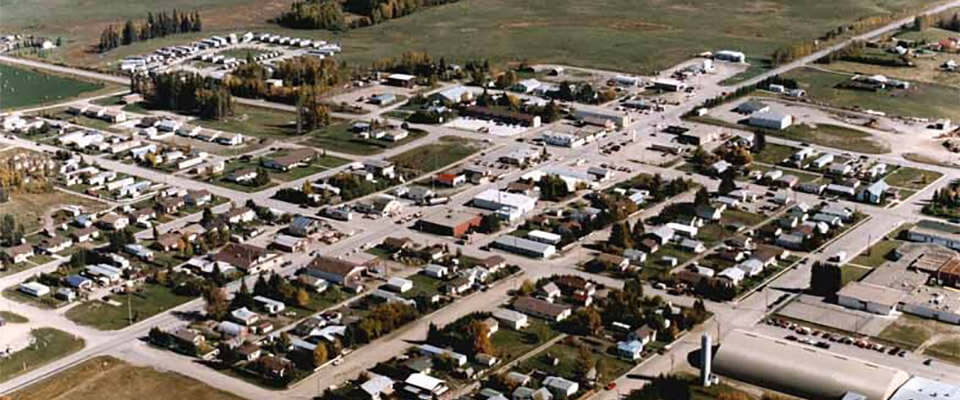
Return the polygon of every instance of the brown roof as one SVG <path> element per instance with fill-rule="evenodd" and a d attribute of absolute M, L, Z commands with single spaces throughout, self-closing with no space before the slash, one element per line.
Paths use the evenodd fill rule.
<path fill-rule="evenodd" d="M 179 243 L 181 239 L 181 235 L 173 233 L 162 234 L 156 241 L 163 247 L 167 248 L 172 247 L 176 247 Z"/>
<path fill-rule="evenodd" d="M 517 310 L 523 312 L 530 312 L 552 316 L 557 316 L 569 309 L 568 307 L 551 303 L 547 301 L 527 296 L 518 298 L 513 304 L 513 307 Z"/>
<path fill-rule="evenodd" d="M 954 257 L 945 262 L 938 270 L 938 274 L 942 277 L 950 276 L 954 279 L 960 279 L 960 258 Z"/>
<path fill-rule="evenodd" d="M 753 252 L 752 257 L 765 262 L 778 257 L 783 253 L 783 249 L 773 246 L 765 245 L 761 245 Z"/>
<path fill-rule="evenodd" d="M 260 348 L 258 345 L 250 343 L 245 343 L 237 348 L 238 353 L 244 356 L 248 356 L 260 350 Z"/>
<path fill-rule="evenodd" d="M 241 269 L 248 269 L 267 253 L 266 249 L 257 246 L 246 244 L 242 244 L 230 243 L 214 256 L 216 261 L 222 261 Z"/>
<path fill-rule="evenodd" d="M 307 268 L 317 270 L 339 276 L 344 277 L 356 270 L 358 268 L 362 268 L 362 265 L 345 260 L 338 259 L 326 256 L 317 256 L 308 264 Z"/>
<path fill-rule="evenodd" d="M 32 253 L 33 249 L 32 245 L 25 243 L 20 245 L 8 248 L 3 251 L 12 258 L 13 257 L 21 254 L 25 254 Z"/>
<path fill-rule="evenodd" d="M 488 268 L 497 265 L 502 264 L 506 262 L 506 259 L 503 257 L 498 255 L 494 255 L 485 259 L 481 262 L 483 266 L 488 267 Z"/>
<path fill-rule="evenodd" d="M 86 228 L 79 229 L 72 233 L 72 236 L 76 238 L 83 237 L 81 236 L 86 236 L 98 231 L 99 230 L 95 227 L 91 226 Z"/>
<path fill-rule="evenodd" d="M 406 246 L 407 245 L 412 243 L 412 239 L 406 237 L 400 238 L 392 237 L 388 237 L 381 243 L 386 247 L 398 249 Z"/>
<path fill-rule="evenodd" d="M 244 206 L 240 207 L 234 208 L 225 213 L 226 217 L 229 218 L 242 215 L 252 210 Z"/>
<path fill-rule="evenodd" d="M 293 150 L 286 154 L 273 159 L 273 163 L 279 165 L 287 167 L 303 162 L 312 157 L 316 154 L 314 150 L 306 148 L 302 148 Z"/>

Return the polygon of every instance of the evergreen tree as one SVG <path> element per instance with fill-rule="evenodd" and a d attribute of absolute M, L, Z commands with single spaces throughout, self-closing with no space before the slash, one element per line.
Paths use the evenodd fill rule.
<path fill-rule="evenodd" d="M 631 231 L 626 221 L 613 224 L 609 240 L 609 244 L 624 249 L 633 248 L 633 239 L 631 235 Z"/>

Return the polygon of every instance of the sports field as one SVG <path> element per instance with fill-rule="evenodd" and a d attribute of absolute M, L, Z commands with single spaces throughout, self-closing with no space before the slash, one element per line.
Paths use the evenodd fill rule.
<path fill-rule="evenodd" d="M 90 65 L 128 55 L 130 50 L 143 51 L 179 40 L 178 35 L 112 50 L 103 60 L 89 52 L 104 25 L 125 18 L 143 18 L 147 12 L 174 8 L 200 11 L 206 35 L 229 29 L 281 31 L 285 34 L 309 38 L 321 38 L 343 44 L 345 60 L 364 63 L 387 56 L 398 56 L 408 50 L 422 50 L 452 60 L 483 57 L 496 61 L 554 62 L 587 67 L 599 67 L 638 72 L 663 69 L 702 51 L 726 48 L 742 50 L 752 57 L 766 57 L 781 45 L 804 39 L 815 39 L 827 31 L 862 17 L 888 15 L 906 10 L 932 6 L 932 2 L 923 0 L 848 0 L 837 2 L 810 0 L 700 0 L 683 2 L 656 0 L 468 0 L 429 9 L 371 27 L 353 30 L 341 35 L 323 31 L 294 31 L 271 24 L 267 21 L 289 7 L 289 1 L 173 0 L 160 5 L 142 0 L 127 1 L 122 8 L 107 0 L 91 0 L 78 7 L 66 0 L 39 0 L 27 4 L 26 0 L 4 0 L 5 13 L 0 18 L 0 24 L 10 28 L 31 27 L 46 35 L 63 36 L 69 46 L 50 55 L 51 59 L 73 64 L 81 61 Z M 198 34 L 185 34 L 181 40 L 190 40 Z"/>
<path fill-rule="evenodd" d="M 48 103 L 74 97 L 80 94 L 104 88 L 104 84 L 92 83 L 12 66 L 0 64 L 0 110 L 4 110 Z"/>

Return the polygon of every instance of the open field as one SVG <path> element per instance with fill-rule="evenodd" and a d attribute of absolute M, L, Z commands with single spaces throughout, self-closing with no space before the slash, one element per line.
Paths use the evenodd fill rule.
<path fill-rule="evenodd" d="M 856 107 L 884 112 L 892 116 L 896 115 L 931 118 L 950 118 L 954 120 L 960 118 L 960 107 L 957 107 L 958 89 L 949 87 L 912 81 L 910 89 L 894 89 L 875 92 L 835 88 L 835 86 L 850 79 L 851 75 L 847 74 L 828 72 L 807 67 L 793 70 L 783 75 L 783 77 L 797 80 L 800 86 L 806 90 L 810 100 L 822 102 L 834 106 L 851 108 Z"/>
<path fill-rule="evenodd" d="M 0 204 L 0 214 L 12 214 L 18 222 L 23 224 L 26 232 L 32 232 L 42 228 L 41 220 L 45 214 L 61 206 L 70 205 L 80 205 L 88 211 L 99 211 L 105 208 L 105 204 L 79 196 L 58 191 L 52 191 L 48 193 L 33 194 L 29 193 L 13 193 L 8 202 Z"/>
<path fill-rule="evenodd" d="M 111 298 L 122 305 L 114 306 L 98 300 L 88 301 L 74 307 L 66 312 L 66 317 L 82 325 L 87 325 L 102 330 L 114 330 L 126 327 L 129 323 L 128 316 L 127 295 L 115 295 Z M 140 292 L 130 294 L 129 298 L 134 321 L 139 321 L 150 317 L 156 314 L 175 307 L 193 299 L 192 297 L 174 295 L 168 288 L 147 283 Z"/>
<path fill-rule="evenodd" d="M 886 176 L 885 180 L 889 185 L 897 187 L 915 190 L 922 189 L 939 178 L 944 174 L 934 171 L 924 170 L 911 167 L 900 167 L 895 171 Z"/>
<path fill-rule="evenodd" d="M 260 138 L 279 138 L 296 136 L 296 115 L 292 113 L 265 108 L 242 105 L 236 105 L 234 111 L 235 115 L 223 120 L 195 120 L 196 124 L 205 128 L 243 134 Z"/>
<path fill-rule="evenodd" d="M 837 125 L 825 124 L 810 125 L 805 123 L 789 127 L 785 131 L 780 131 L 773 134 L 786 138 L 849 151 L 856 151 L 869 154 L 881 154 L 889 152 L 889 144 L 872 139 L 872 135 L 866 132 Z"/>
<path fill-rule="evenodd" d="M 288 35 L 338 42 L 345 47 L 344 59 L 352 63 L 366 63 L 387 56 L 400 56 L 404 51 L 419 50 L 457 60 L 484 57 L 494 62 L 513 61 L 549 62 L 639 72 L 655 71 L 675 64 L 699 52 L 727 48 L 742 50 L 754 58 L 764 58 L 784 44 L 818 37 L 827 31 L 862 17 L 884 15 L 930 5 L 923 0 L 853 0 L 829 3 L 807 0 L 778 0 L 759 2 L 736 0 L 721 2 L 676 3 L 651 0 L 636 1 L 624 0 L 539 0 L 524 2 L 505 0 L 472 0 L 436 7 L 374 26 L 338 34 L 322 31 L 296 31 L 268 24 L 267 20 L 289 8 L 289 2 L 280 0 L 252 1 L 203 0 L 195 2 L 180 0 L 164 3 L 163 9 L 199 9 L 206 32 L 175 35 L 120 47 L 101 57 L 90 51 L 104 25 L 125 18 L 144 18 L 148 11 L 159 11 L 154 4 L 144 1 L 126 2 L 122 8 L 106 0 L 92 0 L 79 9 L 62 0 L 42 0 L 27 7 L 17 7 L 25 0 L 9 0 L 0 22 L 9 29 L 28 27 L 30 32 L 66 38 L 66 46 L 46 56 L 49 60 L 77 65 L 104 66 L 107 62 L 167 45 L 178 44 L 229 29 L 279 32 Z"/>
<path fill-rule="evenodd" d="M 581 354 L 579 348 L 565 343 L 565 339 L 549 347 L 541 353 L 527 359 L 519 365 L 521 370 L 533 371 L 538 370 L 569 379 L 577 379 L 576 367 Z M 594 358 L 594 363 L 599 359 L 604 360 L 598 364 L 598 373 L 602 381 L 619 377 L 631 369 L 635 365 L 607 354 L 604 349 L 588 345 L 590 353 Z M 549 358 L 556 358 L 560 362 L 555 366 L 550 364 Z"/>
<path fill-rule="evenodd" d="M 150 368 L 136 367 L 111 357 L 98 357 L 84 362 L 10 395 L 11 400 L 122 400 L 134 398 L 155 399 L 171 398 L 171 389 L 175 390 L 177 398 L 196 400 L 240 400 L 240 397 L 212 388 L 197 380 L 172 372 L 162 372 Z"/>
<path fill-rule="evenodd" d="M 25 317 L 15 313 L 7 311 L 0 311 L 0 318 L 2 318 L 8 323 L 24 323 L 29 322 L 29 319 Z"/>
<path fill-rule="evenodd" d="M 0 382 L 5 381 L 55 360 L 78 351 L 84 347 L 84 340 L 76 338 L 70 334 L 53 328 L 40 328 L 30 331 L 36 340 L 34 345 L 14 353 L 8 357 L 0 360 Z"/>
<path fill-rule="evenodd" d="M 588 2 L 573 0 L 539 0 L 522 2 L 507 0 L 470 0 L 434 8 L 372 27 L 350 31 L 337 40 L 344 45 L 346 60 L 365 62 L 389 55 L 398 55 L 407 50 L 422 50 L 438 56 L 465 58 L 486 57 L 496 61 L 515 61 L 546 62 L 638 72 L 656 71 L 675 64 L 699 52 L 729 48 L 741 50 L 754 57 L 766 57 L 780 45 L 804 39 L 813 39 L 841 24 L 869 15 L 884 15 L 902 7 L 915 7 L 923 2 L 912 0 L 893 3 L 868 0 L 857 0 L 831 3 L 781 0 L 755 2 L 743 0 L 685 3 L 655 1 L 597 0 Z"/>
<path fill-rule="evenodd" d="M 108 85 L 97 83 L 93 83 L 12 66 L 0 63 L 0 110 L 4 110 L 37 105 L 59 101 L 75 97 L 83 93 L 104 89 Z M 8 7 L 4 6 L 4 14 Z"/>
<path fill-rule="evenodd" d="M 436 170 L 465 158 L 477 151 L 478 147 L 475 142 L 455 137 L 442 137 L 437 143 L 425 144 L 392 157 L 388 160 L 394 162 L 399 170 L 411 172 L 418 176 L 428 172 Z"/>

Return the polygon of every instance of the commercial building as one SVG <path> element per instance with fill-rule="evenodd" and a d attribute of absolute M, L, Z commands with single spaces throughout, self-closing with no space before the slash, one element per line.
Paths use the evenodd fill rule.
<path fill-rule="evenodd" d="M 510 252 L 536 258 L 548 258 L 556 253 L 556 248 L 552 245 L 531 240 L 509 235 L 503 235 L 495 240 L 492 244 L 493 247 Z"/>
<path fill-rule="evenodd" d="M 893 314 L 904 295 L 903 292 L 882 286 L 875 285 L 861 282 L 850 282 L 840 290 L 837 295 L 839 304 L 845 307 L 861 310 L 880 315 L 889 315 Z"/>
<path fill-rule="evenodd" d="M 580 109 L 574 111 L 573 116 L 576 120 L 592 125 L 603 126 L 613 126 L 622 128 L 630 124 L 631 119 L 628 115 L 612 111 L 600 111 Z"/>
<path fill-rule="evenodd" d="M 511 193 L 494 189 L 488 189 L 473 198 L 471 204 L 475 207 L 495 211 L 500 211 L 504 209 L 514 210 L 521 215 L 532 211 L 535 207 L 537 199 L 519 194 Z"/>
<path fill-rule="evenodd" d="M 461 237 L 467 233 L 471 228 L 479 226 L 482 218 L 478 214 L 457 210 L 450 210 L 449 212 L 430 215 L 418 220 L 415 225 L 416 229 L 434 234 L 455 237 Z"/>

